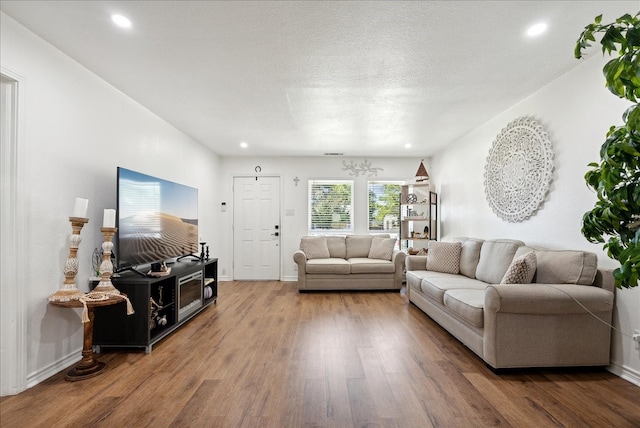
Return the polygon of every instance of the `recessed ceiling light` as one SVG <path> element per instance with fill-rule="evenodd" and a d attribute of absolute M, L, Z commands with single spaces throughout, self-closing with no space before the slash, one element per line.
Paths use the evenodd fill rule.
<path fill-rule="evenodd" d="M 112 21 L 118 26 L 124 28 L 130 28 L 132 24 L 130 20 L 126 17 L 122 15 L 116 14 L 115 14 L 111 16 Z"/>
<path fill-rule="evenodd" d="M 409 143 L 407 143 L 403 146 L 407 149 L 411 148 L 411 144 Z"/>
<path fill-rule="evenodd" d="M 248 144 L 245 142 L 241 142 L 240 145 L 241 148 L 244 149 L 248 148 Z"/>
<path fill-rule="evenodd" d="M 539 35 L 545 32 L 547 28 L 547 24 L 545 23 L 539 23 L 532 25 L 527 31 L 527 35 L 531 37 L 534 37 Z"/>

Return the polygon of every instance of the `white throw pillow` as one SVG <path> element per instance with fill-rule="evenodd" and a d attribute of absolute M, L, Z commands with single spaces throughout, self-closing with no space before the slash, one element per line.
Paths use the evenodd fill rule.
<path fill-rule="evenodd" d="M 429 244 L 429 248 L 427 254 L 427 270 L 445 273 L 459 274 L 460 270 L 460 258 L 462 246 L 461 242 L 445 242 L 431 241 Z"/>
<path fill-rule="evenodd" d="M 374 237 L 371 246 L 368 258 L 373 259 L 391 260 L 396 242 L 396 238 L 380 238 Z"/>
<path fill-rule="evenodd" d="M 300 248 L 305 254 L 308 260 L 315 259 L 330 258 L 330 254 L 325 236 L 313 236 L 309 237 L 304 237 L 301 239 Z"/>
<path fill-rule="evenodd" d="M 532 282 L 536 270 L 537 260 L 536 255 L 533 250 L 514 259 L 511 263 L 501 281 L 501 284 L 528 284 Z"/>

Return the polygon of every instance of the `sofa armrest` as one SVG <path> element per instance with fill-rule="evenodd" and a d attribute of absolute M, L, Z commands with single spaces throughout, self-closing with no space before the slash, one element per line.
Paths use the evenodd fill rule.
<path fill-rule="evenodd" d="M 302 250 L 298 250 L 294 253 L 293 257 L 294 261 L 299 267 L 302 266 L 306 265 L 306 259 L 307 261 L 306 255 Z"/>
<path fill-rule="evenodd" d="M 614 294 L 599 287 L 569 284 L 510 284 L 508 285 L 490 285 L 486 288 L 484 304 L 486 316 L 497 312 L 511 313 L 534 314 L 564 314 L 594 312 L 607 312 L 613 310 Z"/>
<path fill-rule="evenodd" d="M 426 270 L 427 260 L 427 256 L 407 255 L 405 261 L 406 269 L 407 271 L 422 270 Z"/>
<path fill-rule="evenodd" d="M 609 326 L 612 317 L 614 296 L 611 292 L 595 286 L 567 284 L 515 284 L 511 285 L 490 285 L 486 288 L 484 298 L 483 359 L 494 368 L 563 366 L 597 366 L 609 364 L 611 328 Z"/>
<path fill-rule="evenodd" d="M 400 269 L 400 272 L 404 272 L 405 261 L 406 259 L 406 255 L 407 254 L 402 251 L 396 250 L 395 249 L 392 255 L 391 262 L 395 264 L 396 272 Z"/>
<path fill-rule="evenodd" d="M 394 263 L 394 288 L 399 289 L 402 287 L 403 278 L 405 270 L 406 253 L 402 251 L 395 249 L 392 255 L 391 262 Z"/>
<path fill-rule="evenodd" d="M 306 254 L 301 250 L 297 250 L 293 256 L 294 261 L 297 265 L 298 277 L 298 288 L 303 290 L 306 286 L 306 260 L 307 262 Z"/>
<path fill-rule="evenodd" d="M 596 276 L 594 282 L 594 286 L 613 292 L 614 292 L 615 288 L 615 280 L 613 274 L 613 270 L 611 269 L 599 268 L 596 273 Z"/>

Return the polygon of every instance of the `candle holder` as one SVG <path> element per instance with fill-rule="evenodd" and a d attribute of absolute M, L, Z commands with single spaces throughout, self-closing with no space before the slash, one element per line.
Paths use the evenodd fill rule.
<path fill-rule="evenodd" d="M 116 295 L 120 294 L 119 290 L 116 289 L 111 282 L 111 277 L 113 273 L 113 265 L 111 261 L 111 255 L 113 247 L 112 239 L 118 228 L 114 228 L 103 227 L 100 229 L 104 239 L 102 246 L 103 254 L 103 259 L 100 268 L 100 281 L 93 291 Z"/>
<path fill-rule="evenodd" d="M 84 293 L 79 290 L 76 286 L 75 279 L 79 266 L 77 255 L 78 248 L 82 240 L 80 234 L 83 227 L 89 220 L 88 218 L 74 217 L 68 217 L 72 227 L 72 233 L 69 237 L 69 254 L 63 270 L 65 278 L 63 287 L 49 297 L 49 301 L 54 302 L 64 302 L 78 300 Z"/>

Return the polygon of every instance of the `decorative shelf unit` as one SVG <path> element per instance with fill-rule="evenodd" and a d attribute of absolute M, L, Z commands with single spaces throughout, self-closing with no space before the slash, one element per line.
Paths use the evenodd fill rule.
<path fill-rule="evenodd" d="M 217 266 L 218 258 L 208 260 L 177 262 L 171 265 L 171 271 L 168 275 L 156 277 L 143 277 L 132 272 L 127 272 L 111 279 L 114 286 L 129 297 L 135 311 L 134 315 L 126 315 L 121 308 L 107 307 L 96 313 L 93 342 L 96 352 L 100 352 L 101 348 L 116 347 L 144 347 L 146 353 L 150 353 L 153 345 L 167 336 L 210 305 L 217 302 Z"/>
<path fill-rule="evenodd" d="M 428 240 L 437 240 L 438 226 L 437 218 L 438 202 L 438 195 L 434 192 L 430 191 L 430 184 L 428 183 L 416 183 L 406 184 L 401 187 L 400 200 L 401 211 L 400 216 L 400 241 L 401 249 L 405 250 L 410 247 L 418 249 L 427 247 Z"/>

